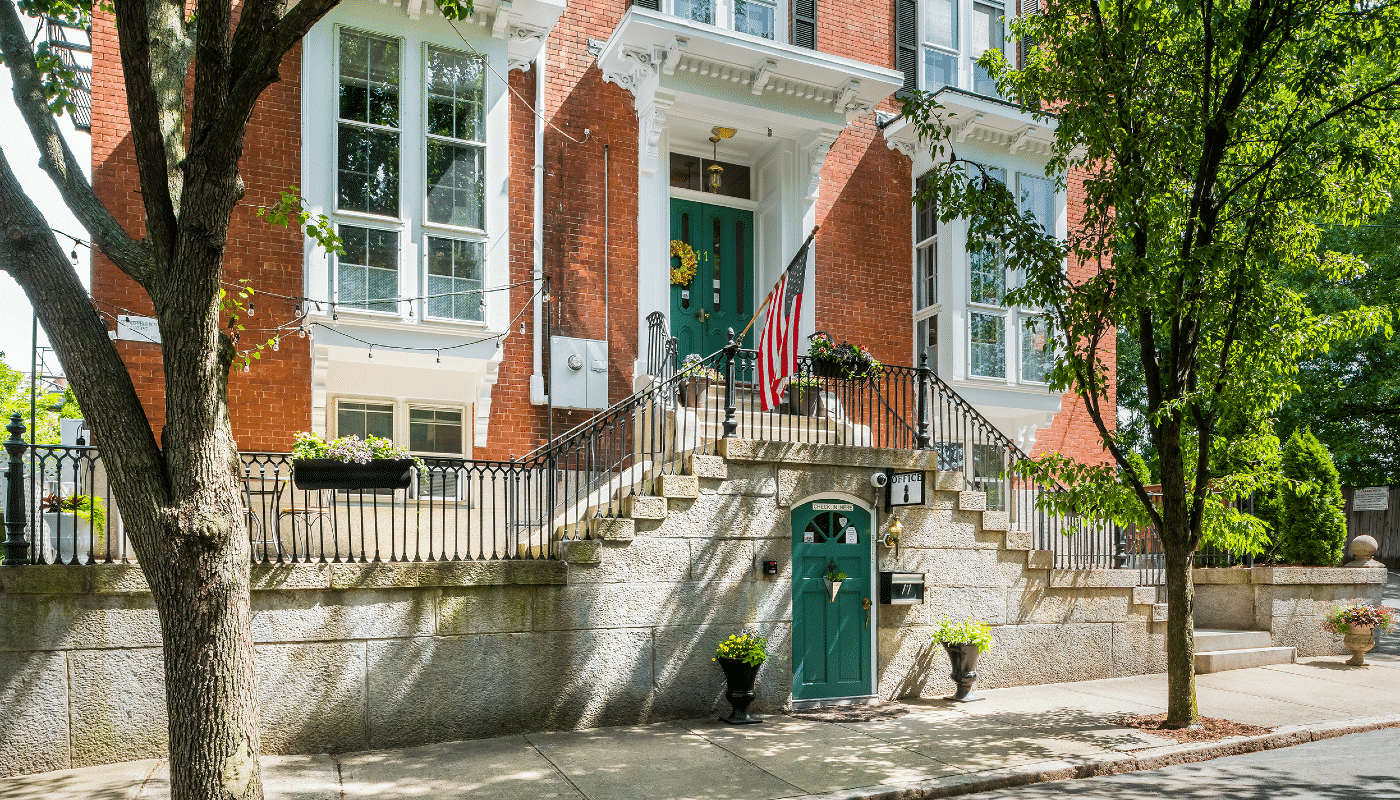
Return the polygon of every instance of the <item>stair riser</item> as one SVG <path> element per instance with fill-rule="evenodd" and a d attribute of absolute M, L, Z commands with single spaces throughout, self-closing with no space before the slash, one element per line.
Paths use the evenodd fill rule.
<path fill-rule="evenodd" d="M 1273 665 L 1294 663 L 1296 659 L 1296 652 L 1294 648 L 1278 648 L 1271 647 L 1203 653 L 1196 653 L 1195 658 L 1195 666 L 1197 674 L 1202 674 Z"/>
<path fill-rule="evenodd" d="M 1273 643 L 1271 634 L 1266 631 L 1243 631 L 1223 633 L 1198 631 L 1194 635 L 1195 653 L 1202 653 L 1271 647 Z"/>

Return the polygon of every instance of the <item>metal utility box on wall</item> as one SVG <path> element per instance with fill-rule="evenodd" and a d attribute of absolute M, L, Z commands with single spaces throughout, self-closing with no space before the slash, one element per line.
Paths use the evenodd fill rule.
<path fill-rule="evenodd" d="M 880 604 L 899 605 L 922 604 L 924 598 L 925 580 L 924 572 L 883 571 L 879 573 L 879 600 Z"/>
<path fill-rule="evenodd" d="M 608 357 L 606 341 L 555 336 L 551 338 L 550 379 L 550 392 L 555 408 L 603 409 L 608 407 Z"/>

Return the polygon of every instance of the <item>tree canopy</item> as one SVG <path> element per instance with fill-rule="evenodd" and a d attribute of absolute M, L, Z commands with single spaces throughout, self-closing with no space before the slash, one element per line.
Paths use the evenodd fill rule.
<path fill-rule="evenodd" d="M 1012 24 L 1026 52 L 1016 70 L 995 50 L 981 58 L 1005 95 L 1018 99 L 1057 134 L 1045 173 L 1083 198 L 1082 215 L 1060 241 L 985 169 L 958 156 L 949 120 L 933 96 L 917 95 L 904 106 L 935 155 L 923 202 L 934 202 L 942 217 L 969 219 L 969 248 L 1003 252 L 1008 270 L 1025 277 L 1007 302 L 1044 309 L 1060 342 L 1052 383 L 1078 393 L 1116 464 L 1095 470 L 1052 458 L 1030 468 L 1048 479 L 1062 472 L 1104 487 L 1078 496 L 1115 517 L 1146 519 L 1159 532 L 1165 553 L 1168 588 L 1168 725 L 1185 726 L 1197 721 L 1191 635 L 1191 555 L 1213 530 L 1248 550 L 1261 546 L 1264 529 L 1238 516 L 1221 518 L 1219 501 L 1250 493 L 1261 484 L 1255 453 L 1269 431 L 1268 420 L 1297 388 L 1299 362 L 1341 340 L 1390 329 L 1388 313 L 1365 305 L 1317 313 L 1283 277 L 1310 269 L 1331 282 L 1356 278 L 1364 268 L 1359 258 L 1318 247 L 1326 226 L 1355 226 L 1387 208 L 1400 161 L 1400 6 L 1324 0 L 1185 0 L 1168 4 L 1126 0 L 1055 0 Z M 1121 327 L 1134 330 L 1146 401 L 1140 412 L 1159 467 L 1161 496 L 1151 496 L 1122 439 L 1111 429 L 1118 409 L 1104 406 L 1111 342 Z M 1046 501 L 1064 510 L 1065 495 L 1046 494 Z"/>

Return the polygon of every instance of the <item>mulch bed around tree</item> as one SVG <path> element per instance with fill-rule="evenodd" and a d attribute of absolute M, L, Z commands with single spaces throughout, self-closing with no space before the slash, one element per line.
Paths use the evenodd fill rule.
<path fill-rule="evenodd" d="M 875 706 L 833 706 L 802 711 L 795 711 L 787 714 L 790 718 L 829 723 L 881 721 L 898 718 L 909 713 L 909 708 L 899 704 L 892 703 Z"/>
<path fill-rule="evenodd" d="M 1231 737 L 1259 735 L 1270 732 L 1268 728 L 1216 718 L 1200 717 L 1200 727 L 1186 729 L 1167 729 L 1162 727 L 1166 714 L 1153 714 L 1113 720 L 1114 724 L 1135 728 L 1159 737 L 1169 738 L 1181 743 L 1214 741 Z"/>

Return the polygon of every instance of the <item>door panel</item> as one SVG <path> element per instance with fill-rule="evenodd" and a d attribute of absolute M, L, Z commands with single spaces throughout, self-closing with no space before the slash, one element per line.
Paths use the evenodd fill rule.
<path fill-rule="evenodd" d="M 753 313 L 753 216 L 751 211 L 708 205 L 691 200 L 671 199 L 671 238 L 685 241 L 696 251 L 697 272 L 688 287 L 671 286 L 671 331 L 678 340 L 678 358 L 693 353 L 709 355 L 726 345 L 728 329 L 743 331 Z M 755 335 L 751 328 L 740 345 L 752 348 Z"/>
<path fill-rule="evenodd" d="M 793 625 L 793 698 L 797 700 L 873 695 L 870 624 L 873 624 L 864 605 L 870 594 L 871 544 L 870 512 L 848 501 L 834 499 L 809 502 L 792 511 L 794 620 Z M 847 576 L 833 602 L 830 598 L 823 578 L 832 563 Z"/>

